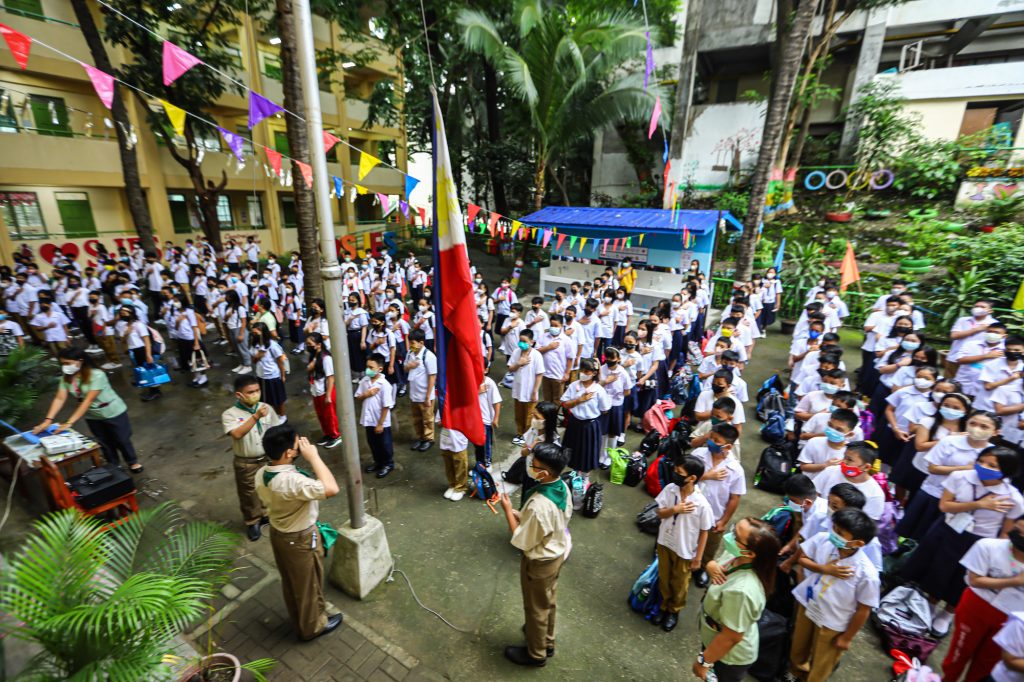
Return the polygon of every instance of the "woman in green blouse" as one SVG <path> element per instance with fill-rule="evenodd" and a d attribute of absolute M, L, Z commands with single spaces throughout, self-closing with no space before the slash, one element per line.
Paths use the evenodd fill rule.
<path fill-rule="evenodd" d="M 719 682 L 740 682 L 745 678 L 747 669 L 757 660 L 759 644 L 757 623 L 765 606 L 767 598 L 775 584 L 776 564 L 780 546 L 780 542 L 771 526 L 761 520 L 748 517 L 737 522 L 734 529 L 723 537 L 724 563 L 709 562 L 706 569 L 713 583 L 708 589 L 703 601 L 700 627 L 702 650 L 693 665 L 692 671 L 700 679 L 706 679 L 708 670 L 713 668 Z"/>
<path fill-rule="evenodd" d="M 68 348 L 59 352 L 58 357 L 61 365 L 62 377 L 55 396 L 48 409 L 46 418 L 32 430 L 38 434 L 53 423 L 70 394 L 78 400 L 78 405 L 67 421 L 57 424 L 56 433 L 69 429 L 79 420 L 84 417 L 94 438 L 100 445 L 105 459 L 112 464 L 117 464 L 122 457 L 132 473 L 138 473 L 143 470 L 131 441 L 131 428 L 125 403 L 112 388 L 104 372 L 95 368 L 87 355 L 77 348 Z"/>

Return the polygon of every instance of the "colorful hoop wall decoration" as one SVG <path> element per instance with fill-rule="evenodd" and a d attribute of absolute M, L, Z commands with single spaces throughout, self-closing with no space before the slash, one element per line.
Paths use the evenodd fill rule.
<path fill-rule="evenodd" d="M 896 175 L 886 167 L 875 171 L 868 171 L 862 168 L 858 168 L 849 173 L 841 169 L 835 170 L 827 174 L 823 171 L 819 170 L 812 171 L 804 176 L 804 187 L 812 192 L 816 192 L 822 188 L 834 190 L 845 188 L 857 191 L 870 188 L 874 190 L 888 189 L 896 179 Z"/>

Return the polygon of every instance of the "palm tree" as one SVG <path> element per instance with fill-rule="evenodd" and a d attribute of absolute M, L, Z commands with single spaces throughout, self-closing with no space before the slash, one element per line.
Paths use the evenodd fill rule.
<path fill-rule="evenodd" d="M 161 659 L 173 649 L 172 639 L 200 617 L 218 586 L 227 579 L 238 537 L 214 523 L 183 521 L 176 507 L 164 504 L 141 511 L 106 529 L 100 521 L 75 510 L 64 510 L 46 516 L 34 524 L 35 530 L 18 553 L 9 558 L 0 582 L 0 630 L 41 647 L 21 676 L 26 679 L 135 681 L 161 679 L 171 672 Z M 261 660 L 256 667 L 266 671 L 267 663 Z"/>
<path fill-rule="evenodd" d="M 529 112 L 533 138 L 531 142 L 535 156 L 534 207 L 540 209 L 545 194 L 546 174 L 554 162 L 580 140 L 591 137 L 597 130 L 622 121 L 641 122 L 649 117 L 659 90 L 656 85 L 644 91 L 639 74 L 626 74 L 621 68 L 626 62 L 643 54 L 646 44 L 645 29 L 622 12 L 602 12 L 584 16 L 570 16 L 563 7 L 536 0 L 530 0 L 519 5 L 513 13 L 516 35 L 507 43 L 490 17 L 477 9 L 462 9 L 456 18 L 462 29 L 462 41 L 469 51 L 482 55 L 499 73 L 508 89 L 525 104 Z M 670 100 L 662 97 L 663 107 Z"/>

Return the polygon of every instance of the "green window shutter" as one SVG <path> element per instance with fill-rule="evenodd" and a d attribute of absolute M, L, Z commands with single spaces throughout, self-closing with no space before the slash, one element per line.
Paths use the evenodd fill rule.
<path fill-rule="evenodd" d="M 274 131 L 274 146 L 276 151 L 286 156 L 290 156 L 290 149 L 287 137 L 287 133 L 284 131 Z"/>
<path fill-rule="evenodd" d="M 168 196 L 173 228 L 176 233 L 190 233 L 193 231 L 191 226 L 187 200 L 184 195 L 178 194 L 174 194 Z"/>
<path fill-rule="evenodd" d="M 282 197 L 280 202 L 281 208 L 281 216 L 284 227 L 293 228 L 297 226 L 297 220 L 296 216 L 295 203 L 293 197 Z"/>
<path fill-rule="evenodd" d="M 41 0 L 4 0 L 5 9 L 12 14 L 19 16 L 23 16 L 39 20 L 43 20 L 43 12 Z"/>
<path fill-rule="evenodd" d="M 67 137 L 72 137 L 65 103 L 63 99 L 47 97 L 33 94 L 29 97 L 37 134 Z"/>
<path fill-rule="evenodd" d="M 57 204 L 65 235 L 70 238 L 89 237 L 96 237 L 96 227 L 87 194 L 84 199 L 74 198 L 56 198 Z"/>

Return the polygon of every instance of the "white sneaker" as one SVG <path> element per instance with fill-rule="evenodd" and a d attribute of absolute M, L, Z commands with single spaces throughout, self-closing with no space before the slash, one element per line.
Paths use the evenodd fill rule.
<path fill-rule="evenodd" d="M 285 415 L 279 415 L 278 425 L 283 424 L 287 422 L 287 416 Z"/>
<path fill-rule="evenodd" d="M 84 352 L 92 354 L 98 354 L 104 352 L 99 346 L 95 345 L 91 345 L 86 348 Z"/>
<path fill-rule="evenodd" d="M 451 495 L 454 493 L 454 489 L 450 487 L 448 488 L 447 488 L 443 495 L 445 499 L 451 499 Z"/>
<path fill-rule="evenodd" d="M 624 445 L 626 441 L 625 434 L 618 436 L 617 440 L 617 444 L 620 445 Z"/>
<path fill-rule="evenodd" d="M 524 439 L 520 436 L 517 436 L 512 439 L 512 444 L 517 446 L 521 446 L 525 443 Z"/>
<path fill-rule="evenodd" d="M 942 608 L 934 617 L 931 626 L 932 634 L 940 638 L 948 634 L 951 623 L 953 619 L 953 614 Z"/>
<path fill-rule="evenodd" d="M 121 368 L 123 364 L 113 362 L 109 362 L 101 365 L 101 369 L 109 371 L 110 370 Z"/>
<path fill-rule="evenodd" d="M 454 502 L 461 500 L 465 496 L 464 492 L 457 491 L 453 491 L 448 499 Z"/>
<path fill-rule="evenodd" d="M 327 449 L 331 449 L 336 447 L 342 443 L 342 439 L 339 435 L 339 437 L 335 439 L 329 440 L 322 446 Z"/>
<path fill-rule="evenodd" d="M 237 374 L 238 373 L 243 369 L 243 365 L 238 365 L 233 368 L 230 371 Z"/>
<path fill-rule="evenodd" d="M 243 366 L 238 372 L 238 374 L 243 375 L 253 374 L 252 373 L 253 371 L 251 367 L 247 366 Z"/>

